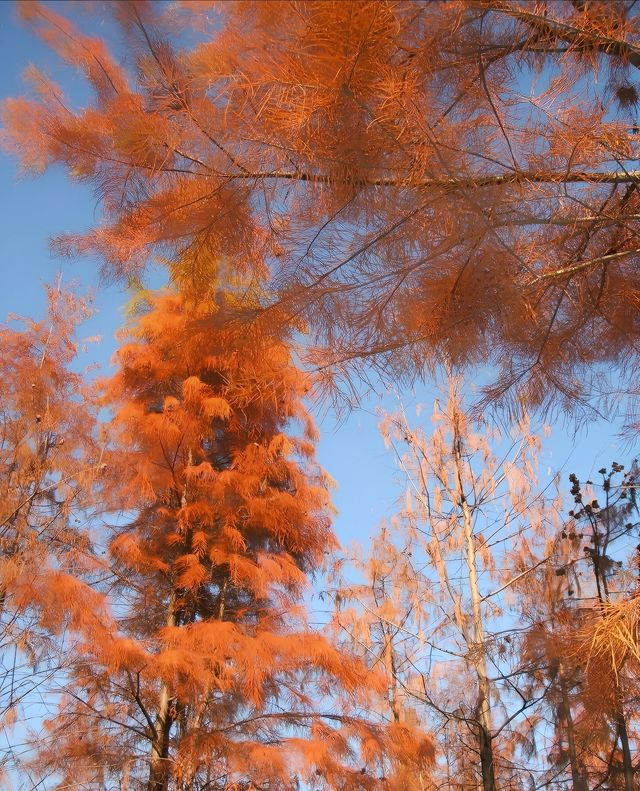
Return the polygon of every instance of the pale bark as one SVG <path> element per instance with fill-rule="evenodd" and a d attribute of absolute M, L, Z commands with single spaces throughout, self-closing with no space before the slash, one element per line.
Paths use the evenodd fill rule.
<path fill-rule="evenodd" d="M 483 791 L 496 791 L 496 785 L 492 737 L 491 692 L 487 666 L 477 566 L 475 539 L 473 531 L 472 513 L 464 491 L 464 484 L 462 472 L 463 459 L 462 454 L 462 441 L 456 419 L 454 426 L 454 445 L 453 452 L 458 483 L 459 506 L 461 510 L 466 551 L 466 560 L 472 609 L 473 640 L 468 642 L 470 658 L 475 670 L 478 687 L 478 699 L 476 709 L 478 745 L 480 758 Z"/>

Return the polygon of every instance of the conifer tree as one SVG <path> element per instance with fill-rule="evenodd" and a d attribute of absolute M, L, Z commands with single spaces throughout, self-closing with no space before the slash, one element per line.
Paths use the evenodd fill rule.
<path fill-rule="evenodd" d="M 45 702 L 52 688 L 52 673 L 67 661 L 66 653 L 74 638 L 104 633 L 108 619 L 101 598 L 87 583 L 101 568 L 92 551 L 89 525 L 98 505 L 96 498 L 103 469 L 100 451 L 95 435 L 95 403 L 81 375 L 70 368 L 76 356 L 75 328 L 88 314 L 88 304 L 59 286 L 49 288 L 47 318 L 41 321 L 14 318 L 0 329 L 0 564 L 0 728 L 22 719 L 35 691 Z M 17 757 L 8 749 L 1 763 L 11 765 Z M 63 631 L 68 634 L 65 642 L 56 639 Z"/>
<path fill-rule="evenodd" d="M 111 782 L 152 791 L 207 789 L 295 789 L 303 780 L 320 789 L 381 789 L 390 764 L 409 763 L 425 771 L 431 756 L 430 742 L 411 729 L 392 722 L 388 730 L 362 716 L 369 690 L 382 683 L 365 665 L 338 650 L 307 626 L 301 598 L 310 577 L 334 548 L 327 478 L 313 461 L 315 431 L 301 400 L 307 388 L 305 377 L 293 366 L 285 338 L 257 327 L 249 329 L 236 318 L 241 307 L 230 292 L 201 288 L 183 282 L 181 288 L 145 295 L 146 304 L 117 351 L 118 371 L 106 385 L 105 403 L 114 411 L 108 503 L 124 515 L 113 526 L 109 549 L 120 630 L 104 643 L 88 646 L 80 656 L 59 715 L 49 723 L 50 746 L 42 750 L 36 765 L 78 788 L 97 789 Z"/>

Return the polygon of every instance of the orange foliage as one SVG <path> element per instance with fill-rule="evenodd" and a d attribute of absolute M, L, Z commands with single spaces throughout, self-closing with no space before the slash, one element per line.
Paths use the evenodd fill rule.
<path fill-rule="evenodd" d="M 62 90 L 34 66 L 26 74 L 33 95 L 4 102 L 2 143 L 34 174 L 61 163 L 73 178 L 92 183 L 102 200 L 103 218 L 87 232 L 57 239 L 58 250 L 99 253 L 109 276 L 141 278 L 148 260 L 161 253 L 172 283 L 165 292 L 139 294 L 135 320 L 122 335 L 116 375 L 102 385 L 103 405 L 113 415 L 105 453 L 96 450 L 90 398 L 68 367 L 74 352 L 71 330 L 84 306 L 52 292 L 50 324 L 0 330 L 2 424 L 1 461 L 0 603 L 9 643 L 25 647 L 34 633 L 70 631 L 78 638 L 66 693 L 33 768 L 64 786 L 175 789 L 294 789 L 300 781 L 329 789 L 403 791 L 428 785 L 433 744 L 413 728 L 409 696 L 443 716 L 444 753 L 462 789 L 479 781 L 465 745 L 471 736 L 485 787 L 522 787 L 518 766 L 532 735 L 506 711 L 513 695 L 535 728 L 537 690 L 553 712 L 554 766 L 568 773 L 564 740 L 572 741 L 571 772 L 575 790 L 586 776 L 632 789 L 627 702 L 638 694 L 636 601 L 617 607 L 601 594 L 594 639 L 600 647 L 588 669 L 560 655 L 578 640 L 552 566 L 573 539 L 551 540 L 539 563 L 522 527 L 541 537 L 550 522 L 533 487 L 535 443 L 524 424 L 518 462 L 493 460 L 488 440 L 474 432 L 453 398 L 428 438 L 401 417 L 387 421 L 387 437 L 406 442 L 405 550 L 383 532 L 364 584 L 343 592 L 346 599 L 362 595 L 369 614 L 345 610 L 341 623 L 385 671 L 372 670 L 309 629 L 302 602 L 309 581 L 335 547 L 327 478 L 314 462 L 315 428 L 302 402 L 311 384 L 291 362 L 293 332 L 308 336 L 303 358 L 331 385 L 371 362 L 385 375 L 414 377 L 429 365 L 497 364 L 485 398 L 540 405 L 558 397 L 568 406 L 591 393 L 593 365 L 613 361 L 637 370 L 640 214 L 635 72 L 640 66 L 640 18 L 632 3 L 486 0 L 435 3 L 358 0 L 150 3 L 133 1 L 108 5 L 124 44 L 122 64 L 108 43 L 73 24 L 79 3 L 61 14 L 50 4 L 20 2 L 21 16 L 66 64 L 82 71 L 93 93 L 87 107 L 70 106 Z M 454 688 L 423 676 L 418 691 L 412 656 L 441 636 L 463 669 Z M 484 632 L 484 623 L 505 616 L 512 597 L 520 597 L 533 624 L 522 644 Z M 106 567 L 95 560 L 84 521 L 96 505 L 111 514 Z M 509 569 L 494 561 L 495 525 L 507 528 Z M 363 712 L 385 693 L 386 727 Z M 401 672 L 394 641 L 412 646 Z M 454 566 L 466 572 L 469 591 L 453 583 Z M 412 549 L 419 550 L 433 578 L 416 567 Z M 83 20 L 100 18 L 103 4 L 91 4 Z M 439 613 L 425 639 L 425 609 Z M 85 582 L 98 568 L 104 573 L 93 590 Z M 104 598 L 110 600 L 119 625 L 111 626 Z M 497 501 L 505 512 L 482 525 Z M 595 569 L 599 590 L 609 572 Z"/>
<path fill-rule="evenodd" d="M 191 297 L 186 289 L 145 295 L 146 307 L 123 336 L 116 374 L 104 384 L 104 403 L 114 412 L 103 492 L 110 511 L 124 513 L 113 526 L 110 547 L 114 609 L 119 614 L 119 633 L 84 646 L 58 716 L 48 724 L 50 745 L 41 750 L 35 769 L 59 772 L 61 787 L 70 782 L 91 788 L 124 775 L 154 791 L 202 788 L 293 788 L 305 780 L 327 789 L 396 788 L 382 779 L 391 766 L 426 772 L 432 758 L 431 742 L 422 734 L 405 728 L 393 739 L 383 723 L 365 715 L 370 693 L 383 683 L 381 676 L 307 627 L 302 599 L 310 575 L 319 571 L 336 542 L 330 526 L 331 509 L 326 478 L 312 458 L 313 428 L 301 400 L 307 389 L 306 379 L 292 364 L 285 340 L 273 331 L 237 321 L 238 301 L 212 286 Z M 290 431 L 297 426 L 308 427 L 302 440 Z"/>
<path fill-rule="evenodd" d="M 87 584 L 102 569 L 94 554 L 88 527 L 97 509 L 103 461 L 94 434 L 96 404 L 81 376 L 69 369 L 77 355 L 74 334 L 77 324 L 89 315 L 86 303 L 58 287 L 48 289 L 48 318 L 39 322 L 12 317 L 9 324 L 0 326 L 0 577 L 0 644 L 4 655 L 0 675 L 0 729 L 21 718 L 34 690 L 41 692 L 54 667 L 66 664 L 66 657 L 58 649 L 58 636 L 69 646 L 76 640 L 88 641 L 108 635 L 109 619 L 103 596 Z M 8 758 L 3 766 L 12 766 L 13 758 Z"/>
<path fill-rule="evenodd" d="M 462 0 L 445 3 L 323 0 L 244 2 L 117 3 L 110 7 L 120 30 L 128 65 L 121 65 L 102 39 L 87 35 L 49 4 L 21 3 L 22 16 L 66 63 L 83 71 L 95 100 L 80 110 L 68 105 L 61 91 L 34 68 L 27 74 L 36 96 L 6 101 L 4 141 L 30 172 L 61 162 L 74 178 L 91 181 L 102 195 L 104 219 L 87 233 L 58 240 L 62 249 L 99 252 L 110 274 L 141 272 L 154 250 L 178 259 L 189 250 L 225 257 L 232 275 L 271 277 L 263 302 L 282 306 L 285 317 L 304 315 L 321 344 L 307 356 L 330 377 L 348 376 L 364 362 L 379 364 L 379 371 L 415 375 L 429 361 L 494 362 L 500 373 L 486 395 L 498 399 L 516 390 L 536 404 L 558 395 L 568 403 L 588 393 L 590 384 L 578 375 L 595 361 L 636 361 L 639 220 L 635 73 L 640 66 L 640 18 L 632 4 L 616 1 L 518 3 L 507 0 Z"/>

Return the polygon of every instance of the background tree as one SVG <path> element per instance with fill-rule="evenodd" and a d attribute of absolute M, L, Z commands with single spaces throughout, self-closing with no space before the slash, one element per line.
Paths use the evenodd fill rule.
<path fill-rule="evenodd" d="M 38 172 L 55 162 L 64 163 L 72 177 L 92 182 L 103 200 L 103 218 L 90 232 L 60 240 L 61 248 L 100 253 L 110 274 L 132 274 L 144 268 L 150 253 L 207 250 L 249 273 L 269 271 L 272 277 L 262 307 L 279 306 L 284 318 L 304 314 L 312 333 L 306 359 L 334 381 L 376 362 L 381 373 L 413 377 L 427 362 L 494 363 L 498 372 L 485 393 L 494 400 L 518 393 L 536 404 L 555 398 L 574 406 L 598 385 L 594 365 L 620 362 L 619 371 L 635 370 L 638 326 L 637 72 L 640 65 L 640 13 L 635 2 L 467 0 L 458 3 L 402 2 L 256 2 L 248 3 L 122 3 L 109 7 L 120 28 L 129 67 L 120 66 L 109 42 L 82 32 L 48 5 L 21 3 L 21 14 L 70 66 L 83 70 L 93 91 L 93 102 L 76 111 L 45 75 L 29 69 L 33 96 L 5 103 L 5 144 L 19 155 L 24 169 Z M 98 5 L 86 25 L 95 31 Z"/>
<path fill-rule="evenodd" d="M 374 697 L 374 707 L 393 722 L 421 727 L 426 725 L 428 714 L 417 712 L 422 706 L 422 684 L 418 682 L 417 695 L 413 694 L 418 679 L 416 668 L 421 660 L 423 646 L 419 636 L 425 628 L 422 619 L 427 602 L 433 602 L 430 584 L 419 562 L 416 569 L 413 560 L 413 542 L 405 535 L 401 547 L 397 547 L 399 526 L 394 518 L 390 525 L 383 525 L 365 550 L 354 551 L 347 557 L 340 557 L 334 562 L 329 577 L 332 583 L 331 594 L 335 608 L 333 619 L 336 643 L 359 653 L 373 670 L 383 669 L 387 684 L 386 688 Z M 401 777 L 395 777 L 407 791 L 431 789 L 436 778 L 411 766 L 400 767 Z"/>
<path fill-rule="evenodd" d="M 526 576 L 517 588 L 525 622 L 532 624 L 521 646 L 533 680 L 548 691 L 541 702 L 538 726 L 533 735 L 540 751 L 548 754 L 548 768 L 540 778 L 540 786 L 583 789 L 634 789 L 637 785 L 635 761 L 637 734 L 637 653 L 634 628 L 629 631 L 627 617 L 636 598 L 635 511 L 636 464 L 622 476 L 623 466 L 616 463 L 599 471 L 600 481 L 588 481 L 584 487 L 574 473 L 569 476 L 574 507 L 557 535 L 551 535 L 544 553 L 549 559 Z M 626 637 L 625 650 L 621 650 L 621 634 Z"/>
<path fill-rule="evenodd" d="M 524 623 L 529 625 L 520 644 L 522 667 L 526 667 L 530 683 L 538 693 L 543 693 L 534 720 L 536 727 L 530 733 L 535 753 L 545 757 L 538 779 L 538 785 L 586 791 L 590 788 L 589 771 L 602 744 L 602 729 L 594 726 L 593 720 L 583 716 L 579 698 L 580 688 L 583 682 L 583 659 L 577 656 L 571 638 L 578 626 L 574 597 L 576 588 L 575 569 L 575 539 L 568 540 L 558 538 L 557 546 L 546 547 L 546 552 L 552 552 L 553 560 L 540 566 L 527 576 L 518 590 Z M 605 749 L 609 744 L 608 733 L 604 736 Z"/>
<path fill-rule="evenodd" d="M 341 607 L 350 600 L 353 608 L 338 610 L 337 622 L 380 663 L 391 654 L 396 685 L 389 702 L 399 690 L 403 705 L 425 720 L 439 736 L 439 774 L 434 775 L 434 786 L 461 789 L 518 789 L 527 787 L 530 744 L 536 706 L 543 692 L 528 680 L 529 665 L 522 662 L 518 648 L 518 610 L 513 607 L 516 586 L 546 560 L 534 560 L 533 548 L 541 542 L 553 519 L 548 502 L 553 494 L 540 491 L 534 475 L 538 442 L 523 423 L 514 428 L 514 440 L 503 441 L 487 426 L 484 433 L 467 420 L 461 406 L 459 383 L 452 377 L 446 403 L 435 407 L 432 435 L 411 427 L 404 413 L 385 419 L 382 430 L 394 449 L 407 483 L 407 501 L 396 523 L 374 541 L 364 578 L 338 588 Z"/>
<path fill-rule="evenodd" d="M 315 788 L 352 789 L 400 787 L 385 783 L 383 776 L 403 762 L 425 772 L 433 754 L 429 740 L 404 725 L 371 721 L 364 712 L 369 692 L 381 683 L 360 661 L 338 650 L 306 624 L 301 598 L 310 578 L 335 546 L 326 478 L 313 461 L 315 430 L 301 402 L 308 381 L 292 364 L 284 337 L 247 330 L 237 319 L 238 304 L 230 292 L 199 286 L 193 292 L 183 279 L 182 290 L 145 295 L 147 304 L 118 351 L 119 370 L 107 385 L 105 402 L 114 412 L 108 503 L 125 515 L 113 527 L 109 550 L 116 583 L 112 588 L 120 633 L 80 654 L 61 709 L 49 725 L 49 738 L 36 763 L 37 770 L 59 776 L 59 787 L 98 788 L 113 782 L 150 791 L 209 789 L 295 789 L 304 780 Z"/>
<path fill-rule="evenodd" d="M 89 314 L 86 303 L 58 287 L 48 289 L 48 313 L 45 321 L 14 320 L 0 328 L 0 555 L 0 714 L 3 727 L 27 718 L 35 698 L 46 701 L 55 687 L 53 676 L 67 660 L 73 640 L 104 629 L 107 617 L 100 597 L 85 583 L 100 572 L 100 565 L 93 553 L 89 528 L 96 511 L 96 491 L 101 472 L 101 457 L 95 434 L 95 403 L 81 375 L 71 370 L 76 354 L 75 328 Z M 11 766 L 20 756 L 9 749 L 2 762 Z"/>
<path fill-rule="evenodd" d="M 570 475 L 575 508 L 569 513 L 575 522 L 574 536 L 581 535 L 585 539 L 584 556 L 590 567 L 591 584 L 586 590 L 591 593 L 594 606 L 585 623 L 588 630 L 594 618 L 598 621 L 606 618 L 608 607 L 613 601 L 620 603 L 636 593 L 637 559 L 632 536 L 638 531 L 636 490 L 639 472 L 635 462 L 629 471 L 623 474 L 624 466 L 613 461 L 610 469 L 600 468 L 601 482 L 597 485 L 602 503 L 585 493 L 576 475 Z M 634 764 L 630 723 L 635 719 L 638 696 L 637 669 L 625 668 L 626 660 L 633 657 L 605 656 L 600 652 L 598 661 L 593 661 L 587 669 L 584 694 L 590 692 L 612 733 L 612 751 L 606 765 L 608 776 L 613 776 L 626 791 L 631 791 L 635 786 L 634 778 L 637 770 Z M 632 702 L 629 717 L 625 710 L 626 701 Z"/>

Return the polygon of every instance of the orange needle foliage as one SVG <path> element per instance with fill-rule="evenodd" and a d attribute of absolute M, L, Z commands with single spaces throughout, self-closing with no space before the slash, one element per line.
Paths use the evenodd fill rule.
<path fill-rule="evenodd" d="M 73 330 L 87 314 L 86 304 L 59 289 L 50 289 L 47 321 L 38 322 L 14 320 L 0 328 L 0 567 L 0 728 L 24 715 L 23 704 L 65 657 L 55 649 L 54 635 L 62 633 L 93 635 L 96 630 L 104 634 L 106 613 L 101 597 L 81 580 L 99 568 L 93 557 L 86 523 L 95 509 L 102 460 L 94 439 L 95 409 L 82 377 L 68 368 L 77 354 Z M 9 756 L 2 764 L 12 764 Z"/>
<path fill-rule="evenodd" d="M 377 362 L 381 371 L 412 376 L 430 361 L 495 362 L 500 371 L 487 396 L 497 399 L 518 391 L 536 404 L 555 396 L 574 402 L 594 384 L 580 375 L 591 363 L 636 361 L 639 226 L 635 77 L 640 66 L 640 17 L 632 2 L 470 0 L 442 3 L 384 1 L 255 2 L 116 3 L 111 7 L 126 47 L 126 69 L 103 39 L 85 35 L 48 4 L 22 3 L 23 18 L 70 65 L 83 71 L 93 90 L 93 100 L 84 109 L 73 109 L 55 84 L 32 67 L 28 74 L 35 96 L 5 102 L 5 142 L 32 172 L 62 162 L 73 178 L 89 181 L 103 199 L 104 221 L 85 234 L 59 241 L 64 249 L 98 251 L 110 273 L 127 274 L 141 270 L 152 251 L 206 250 L 251 273 L 269 268 L 273 288 L 264 302 L 282 305 L 287 316 L 304 313 L 320 345 L 308 358 L 331 378 L 349 376 L 363 361 Z"/>
<path fill-rule="evenodd" d="M 521 589 L 523 608 L 532 624 L 523 647 L 533 680 L 546 686 L 543 702 L 552 712 L 555 741 L 549 754 L 550 764 L 546 781 L 569 769 L 574 789 L 581 791 L 601 787 L 631 791 L 636 788 L 637 764 L 638 638 L 637 550 L 629 552 L 638 540 L 630 534 L 638 526 L 628 520 L 637 516 L 637 464 L 619 478 L 625 467 L 614 461 L 610 470 L 603 466 L 599 471 L 600 482 L 588 481 L 584 488 L 574 473 L 569 476 L 574 503 L 571 518 L 556 538 L 549 564 L 540 564 Z"/>
<path fill-rule="evenodd" d="M 385 416 L 379 428 L 406 480 L 406 494 L 399 515 L 379 531 L 367 553 L 366 562 L 360 561 L 356 581 L 339 586 L 336 620 L 354 642 L 387 668 L 390 679 L 387 703 L 397 721 L 415 721 L 417 716 L 434 723 L 438 739 L 438 763 L 430 778 L 434 788 L 493 791 L 527 787 L 522 779 L 529 757 L 522 755 L 521 722 L 529 729 L 536 700 L 528 688 L 526 674 L 513 651 L 520 621 L 510 606 L 515 588 L 535 570 L 531 551 L 553 522 L 548 503 L 537 482 L 536 471 L 539 441 L 523 420 L 501 437 L 495 426 L 473 424 L 464 413 L 460 380 L 449 375 L 442 405 L 435 401 L 431 431 L 411 425 L 404 410 Z"/>
<path fill-rule="evenodd" d="M 50 745 L 40 753 L 37 768 L 60 773 L 60 787 L 97 788 L 114 780 L 150 791 L 170 789 L 293 789 L 304 780 L 315 788 L 346 789 L 399 788 L 393 781 L 395 767 L 405 765 L 424 772 L 432 759 L 431 742 L 407 726 L 375 724 L 365 713 L 369 691 L 379 689 L 382 679 L 307 627 L 302 598 L 309 576 L 321 568 L 325 554 L 335 547 L 327 480 L 313 460 L 315 432 L 301 401 L 307 387 L 305 378 L 292 364 L 286 342 L 274 332 L 262 334 L 235 320 L 239 307 L 230 293 L 185 289 L 147 295 L 148 307 L 131 327 L 118 353 L 119 370 L 107 384 L 106 401 L 114 411 L 108 502 L 123 514 L 113 529 L 110 551 L 120 632 L 108 641 L 88 646 L 78 662 L 59 715 L 49 723 Z M 303 430 L 300 436 L 288 432 L 295 424 Z"/>
<path fill-rule="evenodd" d="M 69 621 L 75 630 L 87 625 L 97 616 L 78 602 L 78 597 L 89 595 L 87 590 L 81 592 L 68 572 L 88 571 L 94 568 L 84 526 L 88 509 L 95 505 L 94 479 L 101 468 L 99 452 L 92 440 L 94 419 L 88 394 L 80 375 L 70 372 L 68 367 L 76 353 L 73 335 L 76 324 L 87 316 L 86 306 L 71 295 L 50 289 L 48 320 L 39 323 L 27 321 L 21 330 L 12 325 L 0 327 L 0 364 L 3 374 L 0 384 L 1 421 L 0 432 L 0 612 L 20 613 L 33 607 L 38 611 L 38 619 L 49 631 L 56 631 Z"/>

